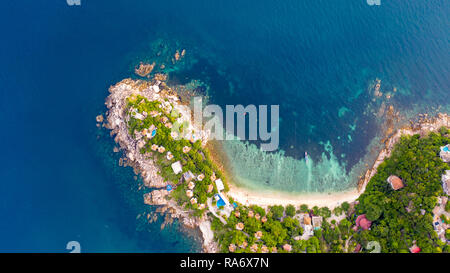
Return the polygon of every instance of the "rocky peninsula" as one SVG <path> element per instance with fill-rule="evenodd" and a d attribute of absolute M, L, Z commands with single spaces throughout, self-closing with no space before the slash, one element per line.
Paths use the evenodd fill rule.
<path fill-rule="evenodd" d="M 162 145 L 153 150 L 154 144 L 150 146 L 151 152 L 141 152 L 145 147 L 150 145 L 145 141 L 150 139 L 152 132 L 136 132 L 130 132 L 130 119 L 135 120 L 144 119 L 148 116 L 159 117 L 166 117 L 161 119 L 167 129 L 179 122 L 184 122 L 190 119 L 175 93 L 160 80 L 165 78 L 161 75 L 157 75 L 150 81 L 126 79 L 109 88 L 110 96 L 108 96 L 105 103 L 108 109 L 105 127 L 111 130 L 110 134 L 123 152 L 125 156 L 120 164 L 133 167 L 136 174 L 140 174 L 146 187 L 153 189 L 151 192 L 144 194 L 143 199 L 146 204 L 159 206 L 158 211 L 169 213 L 171 218 L 178 218 L 186 227 L 193 228 L 198 227 L 202 232 L 204 239 L 204 251 L 209 252 L 217 252 L 217 246 L 213 239 L 210 224 L 201 205 L 189 208 L 182 207 L 175 199 L 169 197 L 170 191 L 174 191 L 179 183 L 176 176 L 173 182 L 166 180 L 161 173 L 161 166 L 157 164 L 155 154 L 164 154 L 168 161 L 174 161 L 169 159 L 175 152 L 166 151 Z M 150 102 L 156 102 L 160 108 L 167 107 L 160 111 L 146 112 L 138 112 L 134 109 L 130 111 L 130 98 L 137 98 Z M 204 145 L 208 139 L 208 134 L 190 124 L 190 129 L 197 132 L 198 142 Z M 156 134 L 160 134 L 163 128 L 154 128 Z M 170 116 L 171 113 L 177 113 L 177 117 Z M 196 209 L 201 213 L 192 214 Z M 97 118 L 97 121 L 102 121 L 102 118 Z"/>

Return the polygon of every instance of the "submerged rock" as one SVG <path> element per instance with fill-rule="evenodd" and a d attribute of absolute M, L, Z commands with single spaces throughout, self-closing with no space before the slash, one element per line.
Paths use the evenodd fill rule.
<path fill-rule="evenodd" d="M 140 76 L 143 77 L 144 77 L 151 73 L 154 68 L 155 64 L 156 63 L 149 64 L 145 64 L 141 62 L 139 66 L 140 67 L 135 68 L 135 73 Z"/>
<path fill-rule="evenodd" d="M 104 119 L 102 115 L 98 115 L 97 117 L 96 115 L 96 120 L 99 124 L 100 123 L 104 121 Z"/>

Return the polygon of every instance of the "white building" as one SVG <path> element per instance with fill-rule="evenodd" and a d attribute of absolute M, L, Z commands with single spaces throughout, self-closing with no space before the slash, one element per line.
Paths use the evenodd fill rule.
<path fill-rule="evenodd" d="M 311 225 L 304 225 L 303 228 L 303 233 L 301 237 L 301 240 L 307 240 L 314 235 L 314 233 L 313 226 Z"/>
<path fill-rule="evenodd" d="M 144 115 L 140 114 L 137 110 L 138 109 L 133 109 L 131 113 L 131 116 L 137 119 L 141 120 L 145 119 Z"/>
<path fill-rule="evenodd" d="M 313 216 L 312 219 L 313 226 L 316 230 L 316 228 L 320 228 L 322 224 L 323 219 L 322 216 Z"/>
<path fill-rule="evenodd" d="M 172 169 L 175 174 L 178 174 L 182 172 L 182 166 L 180 162 L 181 161 L 178 161 L 172 164 L 171 165 Z"/>
<path fill-rule="evenodd" d="M 450 195 L 449 193 L 450 183 L 450 170 L 446 170 L 443 176 L 442 177 L 442 186 L 445 193 L 445 194 Z"/>
<path fill-rule="evenodd" d="M 216 179 L 215 182 L 218 192 L 220 193 L 220 191 L 224 190 L 224 186 L 222 180 L 220 179 Z"/>

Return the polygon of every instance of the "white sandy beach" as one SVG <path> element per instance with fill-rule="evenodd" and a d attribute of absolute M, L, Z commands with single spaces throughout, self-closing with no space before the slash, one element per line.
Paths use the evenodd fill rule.
<path fill-rule="evenodd" d="M 237 186 L 231 182 L 229 185 L 229 191 L 227 195 L 240 203 L 247 205 L 257 205 L 264 207 L 275 205 L 287 205 L 291 204 L 297 206 L 304 204 L 308 205 L 310 208 L 314 206 L 323 207 L 327 207 L 331 209 L 340 205 L 344 202 L 354 202 L 364 190 L 367 184 L 376 173 L 378 167 L 390 154 L 394 146 L 403 135 L 411 135 L 418 134 L 423 135 L 436 130 L 444 126 L 449 128 L 450 118 L 446 113 L 439 113 L 436 118 L 428 121 L 424 121 L 417 124 L 415 128 L 401 129 L 388 140 L 385 148 L 379 154 L 377 159 L 371 169 L 367 171 L 362 184 L 360 188 L 344 192 L 337 192 L 318 194 L 320 193 L 302 194 L 295 195 L 295 194 L 276 192 L 271 193 L 265 192 L 259 192 Z"/>
<path fill-rule="evenodd" d="M 304 194 L 297 194 L 299 195 L 277 192 L 272 193 L 262 192 L 257 192 L 234 185 L 230 183 L 229 186 L 230 189 L 227 195 L 240 203 L 247 205 L 257 205 L 262 207 L 266 207 L 274 205 L 281 205 L 285 206 L 291 204 L 295 206 L 299 206 L 305 204 L 310 208 L 315 206 L 322 207 L 327 207 L 331 209 L 340 205 L 344 202 L 353 202 L 359 197 L 360 193 L 355 189 L 351 191 L 330 193 Z"/>

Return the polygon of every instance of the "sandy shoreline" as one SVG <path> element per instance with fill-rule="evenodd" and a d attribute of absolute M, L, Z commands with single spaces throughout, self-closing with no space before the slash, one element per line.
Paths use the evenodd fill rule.
<path fill-rule="evenodd" d="M 314 193 L 308 194 L 304 193 L 294 194 L 278 192 L 271 193 L 265 192 L 257 192 L 237 186 L 233 184 L 229 183 L 230 190 L 227 195 L 240 203 L 247 205 L 257 205 L 265 208 L 274 205 L 281 205 L 285 206 L 290 204 L 298 207 L 299 206 L 305 204 L 311 208 L 315 206 L 322 207 L 327 207 L 331 209 L 341 205 L 344 201 L 349 203 L 354 201 L 358 198 L 360 194 L 356 189 L 344 192 L 326 193 Z"/>
<path fill-rule="evenodd" d="M 344 202 L 350 203 L 356 200 L 360 194 L 364 192 L 365 188 L 370 180 L 376 173 L 378 166 L 388 157 L 389 157 L 394 146 L 402 136 L 418 134 L 422 135 L 439 130 L 442 126 L 449 127 L 450 123 L 450 117 L 444 113 L 440 113 L 434 118 L 430 119 L 426 119 L 416 124 L 414 124 L 409 128 L 401 128 L 386 141 L 386 147 L 381 150 L 372 167 L 368 170 L 356 189 L 343 192 L 321 193 L 299 193 L 298 195 L 276 191 L 272 193 L 264 192 L 259 192 L 241 187 L 239 187 L 229 180 L 229 192 L 226 194 L 235 200 L 245 205 L 257 205 L 263 207 L 267 207 L 273 205 L 281 205 L 285 206 L 291 204 L 295 206 L 299 206 L 305 204 L 311 208 L 312 206 L 325 207 L 332 209 L 340 205 Z"/>

